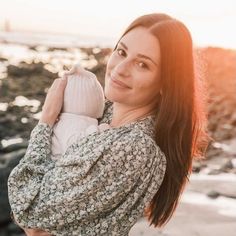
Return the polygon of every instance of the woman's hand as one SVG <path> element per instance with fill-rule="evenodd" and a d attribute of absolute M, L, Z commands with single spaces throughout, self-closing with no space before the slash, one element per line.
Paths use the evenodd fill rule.
<path fill-rule="evenodd" d="M 47 232 L 42 230 L 36 229 L 22 228 L 26 234 L 28 236 L 53 236 Z"/>
<path fill-rule="evenodd" d="M 67 83 L 67 76 L 65 75 L 64 74 L 63 78 L 59 78 L 55 79 L 53 83 L 49 89 L 43 106 L 42 109 L 42 114 L 40 120 L 40 122 L 43 122 L 48 124 L 52 127 L 56 121 L 61 111 L 63 103 L 64 93 L 65 88 Z"/>

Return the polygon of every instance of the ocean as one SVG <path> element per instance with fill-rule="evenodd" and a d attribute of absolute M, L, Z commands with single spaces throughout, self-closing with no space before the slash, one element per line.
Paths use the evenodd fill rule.
<path fill-rule="evenodd" d="M 20 32 L 16 31 L 12 32 L 8 32 L 0 31 L 0 43 L 4 43 L 25 44 L 31 46 L 42 45 L 52 47 L 59 47 L 57 48 L 64 47 L 112 47 L 114 46 L 117 39 L 107 37 L 89 36 L 82 35 L 62 34 L 48 33 L 24 32 Z"/>

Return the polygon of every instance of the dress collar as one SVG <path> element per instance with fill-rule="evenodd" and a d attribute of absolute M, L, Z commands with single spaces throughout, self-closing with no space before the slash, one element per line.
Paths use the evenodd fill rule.
<path fill-rule="evenodd" d="M 155 126 L 154 128 L 155 122 L 155 115 L 148 115 L 148 116 L 141 118 L 137 120 L 121 126 L 116 128 L 131 128 L 129 129 L 138 128 L 142 130 L 142 131 L 150 136 L 154 137 L 155 131 Z M 104 113 L 102 118 L 98 119 L 99 124 L 105 123 L 110 124 L 111 120 L 112 120 L 113 108 L 113 103 L 110 101 L 106 99 Z M 115 127 L 111 127 L 112 129 L 116 129 Z"/>

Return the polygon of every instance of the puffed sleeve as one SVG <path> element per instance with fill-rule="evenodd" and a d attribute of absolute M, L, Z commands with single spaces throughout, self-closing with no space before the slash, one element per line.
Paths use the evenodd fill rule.
<path fill-rule="evenodd" d="M 86 138 L 82 139 L 81 143 L 70 146 L 64 156 L 58 162 L 54 163 L 50 158 L 51 130 L 49 126 L 42 124 L 38 124 L 31 133 L 30 143 L 25 155 L 19 164 L 14 168 L 9 177 L 8 182 L 9 199 L 12 210 L 17 221 L 21 227 L 28 228 L 39 228 L 54 234 L 63 235 L 62 231 L 66 230 L 64 235 L 68 235 L 72 232 L 78 235 L 82 226 L 103 216 L 114 210 L 118 209 L 122 205 L 121 212 L 125 213 L 138 199 L 142 193 L 143 194 L 155 174 L 159 182 L 155 187 L 159 187 L 164 176 L 165 168 L 165 157 L 150 138 L 139 132 L 119 129 L 115 131 L 114 137 L 109 139 L 111 135 L 112 131 L 107 131 L 97 136 L 92 134 Z M 97 141 L 97 145 L 88 147 L 91 143 L 92 146 Z"/>
<path fill-rule="evenodd" d="M 39 191 L 40 185 L 33 184 L 37 178 L 38 182 L 42 180 L 44 176 L 50 169 L 54 168 L 55 163 L 50 159 L 50 155 L 51 139 L 52 129 L 48 124 L 44 123 L 40 123 L 32 130 L 28 147 L 25 156 L 21 159 L 19 163 L 12 171 L 9 177 L 8 182 L 8 191 L 10 204 L 12 204 L 12 209 L 17 209 L 17 211 L 22 212 L 30 206 L 32 199 L 35 198 Z M 19 199 L 12 197 L 16 194 L 19 194 Z"/>

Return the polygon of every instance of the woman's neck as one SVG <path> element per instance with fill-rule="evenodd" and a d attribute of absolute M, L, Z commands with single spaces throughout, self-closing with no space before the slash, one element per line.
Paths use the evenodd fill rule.
<path fill-rule="evenodd" d="M 128 124 L 139 119 L 141 119 L 149 115 L 154 114 L 151 111 L 150 107 L 147 106 L 145 107 L 136 108 L 127 106 L 127 105 L 114 102 L 113 105 L 113 112 L 112 121 L 110 122 L 110 126 L 113 127 L 118 127 L 123 125 Z"/>

